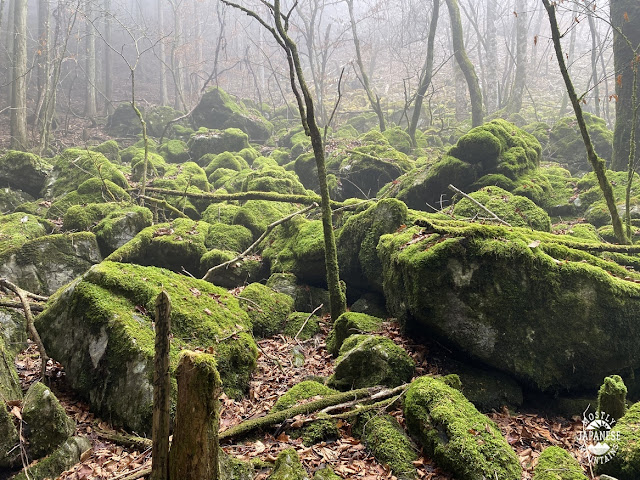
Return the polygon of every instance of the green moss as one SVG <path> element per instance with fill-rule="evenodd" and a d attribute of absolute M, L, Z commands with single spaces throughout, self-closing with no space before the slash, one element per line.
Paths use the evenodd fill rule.
<path fill-rule="evenodd" d="M 144 117 L 147 125 L 148 134 L 154 137 L 160 137 L 163 133 L 163 131 L 168 122 L 181 116 L 184 114 L 168 106 L 161 105 L 157 105 L 151 107 L 145 111 Z M 169 135 L 175 132 L 175 127 L 182 126 L 175 123 L 167 131 L 166 135 Z"/>
<path fill-rule="evenodd" d="M 582 242 L 600 242 L 601 238 L 596 229 L 592 224 L 586 223 L 569 224 L 552 224 L 552 232 L 559 235 L 567 235 L 577 239 Z"/>
<path fill-rule="evenodd" d="M 284 394 L 278 398 L 271 411 L 280 411 L 285 410 L 294 406 L 303 400 L 307 400 L 316 397 L 322 397 L 332 395 L 338 393 L 338 391 L 320 383 L 312 380 L 305 380 L 293 386 Z"/>
<path fill-rule="evenodd" d="M 282 165 L 281 166 L 290 162 L 291 158 L 288 152 L 280 149 L 276 149 L 271 152 L 270 157 L 274 159 L 278 165 Z"/>
<path fill-rule="evenodd" d="M 587 480 L 582 468 L 576 459 L 568 452 L 562 448 L 556 446 L 552 446 L 544 449 L 538 459 L 538 462 L 534 470 L 533 480 Z"/>
<path fill-rule="evenodd" d="M 616 420 L 620 419 L 626 412 L 626 404 L 627 388 L 622 378 L 618 375 L 613 375 L 605 378 L 603 383 L 598 392 L 598 402 L 597 411 L 608 415 Z"/>
<path fill-rule="evenodd" d="M 45 235 L 52 230 L 53 225 L 47 221 L 39 218 L 33 215 L 21 213 L 14 213 L 0 216 L 0 255 L 9 249 L 18 247 L 28 241 Z"/>
<path fill-rule="evenodd" d="M 272 192 L 284 194 L 295 194 L 302 195 L 306 194 L 306 189 L 300 182 L 294 173 L 285 171 L 282 167 L 276 166 L 269 166 L 250 172 L 245 178 L 242 187 L 242 191 L 255 191 Z"/>
<path fill-rule="evenodd" d="M 300 332 L 297 338 L 303 341 L 311 338 L 321 332 L 320 324 L 318 323 L 319 317 L 305 312 L 292 312 L 286 319 L 283 331 L 283 335 L 293 338 Z"/>
<path fill-rule="evenodd" d="M 418 459 L 417 450 L 396 419 L 390 415 L 363 414 L 359 417 L 353 427 L 353 432 L 357 437 L 362 439 L 367 448 L 371 452 L 378 462 L 384 465 L 388 465 L 395 476 L 402 479 L 416 479 L 417 472 L 412 462 Z"/>
<path fill-rule="evenodd" d="M 22 398 L 22 392 L 20 382 L 14 361 L 16 352 L 17 345 L 11 346 L 14 348 L 7 348 L 7 342 L 14 339 L 10 335 L 7 339 L 4 335 L 0 337 L 0 356 L 2 360 L 0 363 L 0 401 L 0 410 L 5 407 L 4 402 L 15 401 L 20 401 Z M 15 325 L 5 325 L 3 321 L 0 325 L 3 327 L 3 334 L 7 334 L 10 332 L 4 330 L 13 327 L 15 330 Z M 9 428 L 8 424 L 3 427 L 2 425 L 5 420 L 0 417 L 0 430 Z M 2 463 L 2 452 L 8 452 L 0 449 L 0 466 Z M 21 336 L 17 336 L 16 340 L 21 340 Z M 27 346 L 20 342 L 20 346 Z M 10 312 L 4 311 L 3 314 L 7 314 Z M 0 435 L 0 438 L 7 438 Z"/>
<path fill-rule="evenodd" d="M 177 219 L 173 222 L 159 224 L 145 228 L 130 241 L 110 254 L 106 259 L 111 261 L 163 267 L 179 272 L 184 268 L 194 275 L 200 273 L 200 259 L 206 252 L 205 240 L 209 227 L 207 223 L 194 221 L 187 219 Z"/>
<path fill-rule="evenodd" d="M 551 231 L 551 223 L 549 215 L 527 198 L 512 194 L 498 187 L 485 187 L 478 191 L 471 193 L 469 196 L 487 208 L 500 218 L 514 226 L 529 227 L 535 230 Z M 462 198 L 455 206 L 453 212 L 455 216 L 474 219 L 479 218 L 492 218 L 489 214 L 467 198 Z"/>
<path fill-rule="evenodd" d="M 12 418 L 8 411 L 8 407 L 3 397 L 0 396 L 0 468 L 8 468 L 16 466 L 20 460 L 20 453 L 19 449 L 20 439 Z"/>
<path fill-rule="evenodd" d="M 214 249 L 229 250 L 237 252 L 243 252 L 252 242 L 252 234 L 247 228 L 240 225 L 227 225 L 223 223 L 215 223 L 208 228 L 205 239 L 205 246 L 209 249 Z"/>
<path fill-rule="evenodd" d="M 327 351 L 334 356 L 337 356 L 345 340 L 351 335 L 358 334 L 374 333 L 380 330 L 383 320 L 363 313 L 345 312 L 336 319 L 326 341 Z"/>
<path fill-rule="evenodd" d="M 103 154 L 109 161 L 115 164 L 119 164 L 123 162 L 120 155 L 120 149 L 117 142 L 114 140 L 108 140 L 96 146 L 90 148 L 90 150 Z"/>
<path fill-rule="evenodd" d="M 161 155 L 153 152 L 148 152 L 147 157 L 147 180 L 158 177 L 163 177 L 169 168 L 169 165 Z M 131 160 L 131 168 L 132 172 L 131 177 L 133 181 L 141 181 L 144 168 L 144 150 L 139 150 Z"/>
<path fill-rule="evenodd" d="M 318 470 L 314 473 L 313 480 L 340 480 L 341 478 L 333 472 L 333 470 L 329 467 L 325 467 Z"/>
<path fill-rule="evenodd" d="M 287 295 L 275 292 L 270 288 L 258 283 L 252 283 L 245 288 L 241 294 L 242 305 L 249 315 L 253 326 L 253 332 L 256 337 L 269 337 L 282 332 L 287 318 L 293 308 L 293 299 Z"/>
<path fill-rule="evenodd" d="M 304 469 L 294 448 L 287 448 L 279 453 L 272 472 L 267 479 L 270 480 L 309 480 L 309 477 Z"/>
<path fill-rule="evenodd" d="M 314 421 L 301 429 L 300 435 L 303 441 L 303 445 L 310 447 L 321 442 L 325 442 L 334 441 L 340 437 L 340 433 L 337 427 L 337 421 L 329 417 L 329 415 L 319 413 Z"/>
<path fill-rule="evenodd" d="M 131 198 L 127 192 L 120 187 L 108 180 L 102 181 L 97 178 L 91 178 L 82 183 L 76 190 L 62 196 L 56 201 L 52 203 L 47 213 L 47 218 L 55 218 L 64 217 L 68 209 L 75 205 L 84 205 L 111 202 L 120 202 L 127 203 L 131 202 Z"/>
<path fill-rule="evenodd" d="M 20 151 L 9 150 L 4 155 L 0 156 L 0 187 L 9 187 L 23 191 L 37 198 L 40 194 L 53 167 L 46 161 L 34 154 Z"/>
<path fill-rule="evenodd" d="M 273 202 L 262 200 L 248 200 L 237 213 L 234 219 L 233 223 L 244 226 L 250 230 L 256 240 L 265 230 L 268 225 L 291 213 L 295 212 L 298 208 L 294 205 L 280 202 Z"/>
<path fill-rule="evenodd" d="M 218 169 L 223 168 L 238 171 L 249 168 L 248 163 L 240 155 L 229 152 L 224 152 L 219 154 L 206 154 L 200 158 L 199 164 L 205 166 L 205 172 L 211 179 L 211 175 Z"/>
<path fill-rule="evenodd" d="M 65 213 L 63 219 L 63 229 L 67 231 L 77 231 L 88 230 L 115 208 L 119 208 L 119 205 L 114 203 L 93 203 L 85 205 L 75 205 L 68 208 Z"/>
<path fill-rule="evenodd" d="M 64 151 L 53 160 L 54 166 L 45 189 L 45 198 L 55 198 L 75 190 L 84 182 L 90 178 L 109 180 L 119 187 L 124 189 L 128 188 L 128 182 L 122 173 L 103 154 L 80 149 L 72 148 Z"/>
<path fill-rule="evenodd" d="M 168 140 L 159 147 L 158 152 L 167 162 L 174 163 L 183 163 L 190 160 L 188 148 L 186 143 L 180 140 Z"/>
<path fill-rule="evenodd" d="M 596 474 L 608 474 L 620 480 L 634 480 L 640 477 L 640 450 L 638 447 L 640 440 L 640 403 L 636 403 L 630 407 L 626 413 L 614 426 L 609 433 L 610 447 L 616 452 L 608 462 L 596 465 Z"/>
<path fill-rule="evenodd" d="M 64 409 L 50 389 L 38 381 L 37 383 L 32 384 L 24 398 L 22 416 L 28 427 L 27 435 L 29 442 L 29 451 L 33 458 L 40 458 L 51 453 L 71 436 L 75 430 L 75 423 L 66 414 Z"/>
<path fill-rule="evenodd" d="M 212 224 L 218 223 L 233 224 L 235 217 L 241 209 L 241 207 L 236 205 L 225 203 L 212 203 L 202 214 L 202 221 Z"/>
<path fill-rule="evenodd" d="M 403 348 L 397 345 L 391 340 L 382 336 L 364 335 L 357 335 L 349 336 L 343 343 L 338 357 L 335 364 L 335 372 L 329 380 L 329 385 L 339 390 L 346 390 L 381 385 L 393 387 L 409 381 L 414 373 L 415 365 L 413 361 Z"/>
<path fill-rule="evenodd" d="M 52 478 L 58 478 L 63 472 L 79 462 L 82 454 L 91 448 L 91 443 L 87 438 L 74 436 L 70 438 L 59 447 L 56 451 L 33 466 L 28 468 L 28 475 L 22 472 L 12 478 L 12 480 L 44 480 Z"/>
<path fill-rule="evenodd" d="M 383 136 L 388 140 L 389 144 L 397 150 L 408 155 L 412 149 L 410 136 L 400 127 L 397 126 L 392 128 L 387 129 L 383 132 Z"/>
<path fill-rule="evenodd" d="M 247 164 L 252 165 L 253 163 L 260 155 L 258 151 L 251 147 L 247 148 L 244 148 L 238 152 L 238 156 L 239 156 L 245 160 Z"/>
<path fill-rule="evenodd" d="M 106 256 L 124 245 L 135 237 L 143 229 L 152 225 L 152 213 L 148 208 L 137 206 L 125 206 L 127 207 L 114 208 L 98 222 L 92 230 L 95 234 L 101 253 Z"/>
<path fill-rule="evenodd" d="M 446 385 L 440 380 L 428 377 L 421 377 L 413 382 L 405 394 L 404 411 L 407 427 L 410 433 L 425 449 L 426 453 L 434 458 L 438 466 L 452 473 L 461 480 L 481 480 L 485 478 L 498 478 L 502 480 L 519 480 L 522 472 L 517 457 L 502 435 L 495 423 L 479 412 L 475 408 L 460 392 Z"/>
<path fill-rule="evenodd" d="M 206 154 L 219 154 L 225 152 L 239 152 L 244 149 L 249 147 L 248 138 L 247 134 L 237 128 L 228 128 L 224 130 L 219 130 L 213 129 L 209 130 L 201 128 L 191 136 L 187 143 L 191 158 L 200 163 L 199 159 Z"/>

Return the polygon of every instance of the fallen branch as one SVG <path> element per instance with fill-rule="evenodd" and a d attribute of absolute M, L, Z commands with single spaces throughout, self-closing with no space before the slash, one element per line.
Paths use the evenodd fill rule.
<path fill-rule="evenodd" d="M 23 306 L 21 302 L 11 301 L 0 301 L 0 307 L 17 308 L 23 309 Z M 44 309 L 44 305 L 35 303 L 29 303 L 30 308 L 32 312 L 42 312 Z"/>
<path fill-rule="evenodd" d="M 132 471 L 132 473 L 127 472 L 126 476 L 121 475 L 113 477 L 111 480 L 136 480 L 143 477 L 147 476 L 151 474 L 152 469 L 149 467 L 140 466 Z"/>
<path fill-rule="evenodd" d="M 19 297 L 24 313 L 27 324 L 27 330 L 31 338 L 37 346 L 39 350 L 41 358 L 41 371 L 42 379 L 44 380 L 46 371 L 46 367 L 49 359 L 44 346 L 37 330 L 34 324 L 34 318 L 31 309 L 30 304 L 27 299 L 30 293 L 22 289 L 5 278 L 0 278 L 0 286 L 14 292 Z"/>
<path fill-rule="evenodd" d="M 143 199 L 162 207 L 165 208 L 175 214 L 179 218 L 189 218 L 188 216 L 178 209 L 169 204 L 166 200 L 162 199 L 155 198 L 140 194 L 137 197 Z M 147 191 L 151 190 L 147 187 Z"/>
<path fill-rule="evenodd" d="M 270 413 L 262 417 L 247 420 L 220 433 L 219 437 L 220 441 L 228 440 L 242 437 L 257 429 L 262 429 L 266 427 L 281 423 L 298 415 L 307 415 L 321 410 L 333 405 L 342 404 L 349 401 L 366 400 L 370 401 L 375 395 L 377 399 L 386 396 L 392 396 L 399 389 L 406 388 L 407 384 L 393 389 L 385 389 L 379 386 L 359 389 L 328 396 L 302 405 L 298 405 L 281 411 Z"/>
<path fill-rule="evenodd" d="M 485 206 L 465 193 L 460 190 L 454 186 L 450 184 L 448 188 L 456 193 L 461 195 L 473 203 L 484 211 L 491 215 L 492 219 L 500 223 L 509 227 L 513 226 L 507 222 L 499 217 Z"/>
<path fill-rule="evenodd" d="M 311 318 L 316 312 L 322 308 L 323 308 L 324 304 L 321 304 L 313 310 L 308 316 L 305 320 L 302 325 L 299 329 L 294 337 L 294 340 L 297 341 L 297 339 L 300 334 Z"/>
<path fill-rule="evenodd" d="M 99 437 L 119 445 L 129 448 L 133 448 L 141 450 L 145 450 L 152 447 L 152 440 L 134 435 L 110 433 L 96 428 L 94 431 L 98 437 Z"/>
<path fill-rule="evenodd" d="M 243 252 L 236 257 L 223 263 L 210 268 L 203 277 L 202 280 L 207 280 L 214 272 L 223 268 L 226 268 L 230 265 L 242 259 L 257 247 L 268 235 L 274 228 L 298 215 L 303 214 L 313 209 L 318 207 L 318 203 L 314 203 L 301 210 L 295 212 L 268 225 L 266 229 L 258 239 Z"/>
<path fill-rule="evenodd" d="M 376 393 L 366 400 L 369 401 L 373 401 L 388 398 L 398 394 L 402 395 L 407 388 L 408 388 L 409 384 L 404 384 L 399 386 L 392 389 L 386 389 Z M 325 408 L 320 413 L 330 414 L 329 413 L 340 410 L 344 410 L 346 408 L 350 408 L 362 402 L 359 400 L 353 400 L 348 402 L 336 405 L 332 405 Z M 373 405 L 377 405 L 375 402 Z M 370 407 L 371 405 L 367 406 Z"/>

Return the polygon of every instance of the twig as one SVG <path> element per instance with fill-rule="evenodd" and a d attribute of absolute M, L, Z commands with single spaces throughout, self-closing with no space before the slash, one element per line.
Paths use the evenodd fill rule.
<path fill-rule="evenodd" d="M 145 438 L 132 435 L 126 435 L 111 433 L 98 429 L 93 429 L 97 436 L 104 439 L 125 447 L 143 449 L 145 450 L 152 447 L 152 440 Z"/>
<path fill-rule="evenodd" d="M 23 306 L 21 302 L 9 301 L 0 301 L 0 307 L 17 308 L 23 308 Z M 44 310 L 44 306 L 40 304 L 33 303 L 29 303 L 30 309 L 31 307 L 32 312 L 41 312 Z"/>
<path fill-rule="evenodd" d="M 149 201 L 155 204 L 163 207 L 170 211 L 176 215 L 180 218 L 189 218 L 188 216 L 176 208 L 171 205 L 164 199 L 159 199 L 140 194 L 138 197 L 145 200 Z M 147 190 L 151 190 L 149 187 Z"/>
<path fill-rule="evenodd" d="M 34 318 L 27 297 L 27 292 L 22 289 L 5 278 L 0 278 L 0 286 L 12 291 L 19 297 L 27 323 L 27 329 L 32 339 L 39 349 L 41 358 L 41 371 L 42 379 L 45 380 L 46 367 L 49 359 L 39 334 L 34 324 Z"/>
<path fill-rule="evenodd" d="M 202 279 L 206 280 L 217 270 L 228 267 L 230 265 L 240 260 L 246 256 L 263 241 L 274 228 L 298 215 L 301 215 L 319 206 L 314 201 L 314 203 L 301 210 L 300 210 L 278 220 L 268 225 L 265 231 L 254 243 L 236 257 L 228 261 L 210 268 L 203 277 Z"/>
<path fill-rule="evenodd" d="M 344 72 L 345 68 L 343 67 L 341 71 L 337 87 L 338 96 L 331 114 L 329 119 L 327 123 L 324 128 L 324 132 L 323 143 L 327 144 L 326 143 L 327 136 L 328 132 L 328 128 L 332 122 L 340 102 L 342 96 L 341 89 L 341 85 Z"/>
<path fill-rule="evenodd" d="M 497 221 L 509 227 L 513 226 L 507 222 L 499 217 L 494 213 L 486 207 L 479 202 L 460 190 L 454 186 L 450 184 L 448 188 L 456 193 L 461 195 L 492 216 L 493 220 Z"/>
<path fill-rule="evenodd" d="M 258 312 L 263 313 L 265 312 L 261 309 L 259 304 L 253 300 L 252 300 L 248 298 L 237 295 L 234 295 L 237 299 L 245 301 L 255 306 Z"/>
<path fill-rule="evenodd" d="M 282 366 L 280 361 L 275 357 L 270 355 L 262 348 L 258 342 L 256 342 L 256 344 L 258 348 L 266 358 L 275 364 L 278 368 L 282 374 L 286 374 L 283 367 Z"/>
<path fill-rule="evenodd" d="M 150 467 L 145 467 L 143 465 L 131 471 L 126 473 L 127 474 L 122 474 L 111 478 L 111 480 L 136 480 L 150 474 L 152 470 Z"/>
<path fill-rule="evenodd" d="M 321 304 L 313 310 L 308 316 L 299 329 L 294 337 L 294 340 L 297 341 L 297 339 L 300 334 L 310 319 L 315 313 L 325 305 Z"/>

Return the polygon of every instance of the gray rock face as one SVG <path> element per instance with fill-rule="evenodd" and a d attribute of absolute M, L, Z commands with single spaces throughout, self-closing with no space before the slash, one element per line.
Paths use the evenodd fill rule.
<path fill-rule="evenodd" d="M 47 178 L 53 167 L 48 163 L 37 156 L 30 153 L 15 151 L 10 151 L 0 158 L 0 187 L 4 187 L 8 186 L 14 189 L 21 190 L 34 197 L 39 197 L 40 193 L 44 186 Z"/>
<path fill-rule="evenodd" d="M 20 461 L 20 449 L 15 447 L 19 445 L 19 436 L 16 428 L 13 422 L 12 415 L 10 415 L 7 409 L 8 408 L 3 398 L 0 397 L 0 468 L 10 468 L 18 465 Z"/>
<path fill-rule="evenodd" d="M 5 251 L 0 257 L 0 274 L 26 290 L 43 295 L 49 295 L 82 274 L 92 266 L 102 260 L 96 239 L 94 234 L 85 232 L 70 234 L 59 234 L 42 237 L 28 241 L 18 248 Z"/>

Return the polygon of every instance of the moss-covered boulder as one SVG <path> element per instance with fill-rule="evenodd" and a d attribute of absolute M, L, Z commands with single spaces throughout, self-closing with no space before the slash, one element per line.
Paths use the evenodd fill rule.
<path fill-rule="evenodd" d="M 393 387 L 411 381 L 415 368 L 414 362 L 404 349 L 386 337 L 371 335 L 363 335 L 359 334 L 348 337 L 343 343 L 335 364 L 335 372 L 329 380 L 329 385 L 339 390 L 344 390 L 381 385 Z"/>
<path fill-rule="evenodd" d="M 0 188 L 0 211 L 7 213 L 12 213 L 19 207 L 24 204 L 34 202 L 35 198 L 32 196 L 20 190 L 4 187 L 6 188 Z"/>
<path fill-rule="evenodd" d="M 122 163 L 122 159 L 120 153 L 120 149 L 118 143 L 114 140 L 109 140 L 95 146 L 91 147 L 90 146 L 90 150 L 100 153 L 106 157 L 110 162 L 117 165 Z"/>
<path fill-rule="evenodd" d="M 158 150 L 158 152 L 168 163 L 183 163 L 189 161 L 190 159 L 189 149 L 186 143 L 180 140 L 173 139 L 175 140 L 169 140 L 162 144 Z"/>
<path fill-rule="evenodd" d="M 197 163 L 206 169 L 205 171 L 209 178 L 217 170 L 223 168 L 236 171 L 240 171 L 249 168 L 249 166 L 245 159 L 237 153 L 233 153 L 229 151 L 226 151 L 218 154 L 209 153 L 201 156 Z"/>
<path fill-rule="evenodd" d="M 301 283 L 316 286 L 326 287 L 326 273 L 324 253 L 324 241 L 321 221 L 317 220 L 310 221 L 300 217 L 296 217 L 291 220 L 277 227 L 272 234 L 270 244 L 263 250 L 263 257 L 269 262 L 272 273 L 293 273 Z"/>
<path fill-rule="evenodd" d="M 287 448 L 279 453 L 272 472 L 267 478 L 267 480 L 308 480 L 310 478 L 301 463 L 299 456 L 294 448 Z"/>
<path fill-rule="evenodd" d="M 287 316 L 282 334 L 286 336 L 304 341 L 313 337 L 321 332 L 321 328 L 319 322 L 319 318 L 317 315 L 305 312 L 292 312 Z"/>
<path fill-rule="evenodd" d="M 257 110 L 248 108 L 241 102 L 233 100 L 228 94 L 218 87 L 210 89 L 205 93 L 192 113 L 192 118 L 197 126 L 213 129 L 237 128 L 247 133 L 253 141 L 264 141 L 270 136 L 274 126 L 262 116 Z"/>
<path fill-rule="evenodd" d="M 116 250 L 108 256 L 107 260 L 126 263 L 134 263 L 147 266 L 155 266 L 169 269 L 180 273 L 183 268 L 195 275 L 200 274 L 200 259 L 207 251 L 205 240 L 209 227 L 207 223 L 181 218 L 169 223 L 162 223 L 148 227 L 139 232 L 133 239 Z"/>
<path fill-rule="evenodd" d="M 242 290 L 241 297 L 241 305 L 247 312 L 252 323 L 254 336 L 263 338 L 272 336 L 283 331 L 288 315 L 293 311 L 293 299 L 287 295 L 279 293 L 264 285 L 257 283 L 252 283 Z"/>
<path fill-rule="evenodd" d="M 9 187 L 14 189 L 21 190 L 37 198 L 40 194 L 51 171 L 54 167 L 36 155 L 30 153 L 10 150 L 0 158 L 0 187 Z"/>
<path fill-rule="evenodd" d="M 9 414 L 7 405 L 3 396 L 0 396 L 0 469 L 4 469 L 14 467 L 18 465 L 20 461 L 20 438 L 11 414 Z"/>
<path fill-rule="evenodd" d="M 412 148 L 410 135 L 398 126 L 386 129 L 383 133 L 383 136 L 387 139 L 390 145 L 397 150 L 403 153 L 408 154 L 410 153 Z"/>
<path fill-rule="evenodd" d="M 382 192 L 392 194 L 406 203 L 409 208 L 420 210 L 428 210 L 442 206 L 447 206 L 452 194 L 448 188 L 449 183 L 466 192 L 471 191 L 472 185 L 487 175 L 501 175 L 508 181 L 515 181 L 522 176 L 535 170 L 540 164 L 541 146 L 537 139 L 530 134 L 505 120 L 497 119 L 471 130 L 460 138 L 455 146 L 450 149 L 443 157 L 434 164 L 412 170 L 385 188 Z"/>
<path fill-rule="evenodd" d="M 153 216 L 149 208 L 131 205 L 115 209 L 110 212 L 95 225 L 92 230 L 95 234 L 101 253 L 105 257 L 131 240 L 140 232 L 144 229 L 152 225 Z"/>
<path fill-rule="evenodd" d="M 104 261 L 51 297 L 45 311 L 37 317 L 36 325 L 49 354 L 63 364 L 70 384 L 101 415 L 140 433 L 150 431 L 151 417 L 154 346 L 153 321 L 155 299 L 163 288 L 168 294 L 172 302 L 171 319 L 172 330 L 171 369 L 175 369 L 179 350 L 183 348 L 212 348 L 215 353 L 225 391 L 229 396 L 236 397 L 246 390 L 250 376 L 256 364 L 257 349 L 251 333 L 250 320 L 235 298 L 222 289 L 203 281 L 176 274 L 164 269 Z"/>
<path fill-rule="evenodd" d="M 434 459 L 439 467 L 454 474 L 459 480 L 482 480 L 496 478 L 503 480 L 519 480 L 522 472 L 518 459 L 494 422 L 479 412 L 459 391 L 452 388 L 439 379 L 428 377 L 421 377 L 413 382 L 406 393 L 403 407 L 408 431 L 424 448 L 426 453 Z"/>
<path fill-rule="evenodd" d="M 229 250 L 239 252 L 243 252 L 251 245 L 253 238 L 251 231 L 242 225 L 229 225 L 222 223 L 215 223 L 209 227 L 205 239 L 205 246 L 210 249 L 214 249 Z"/>
<path fill-rule="evenodd" d="M 370 290 L 382 291 L 382 268 L 376 252 L 376 248 L 381 235 L 394 232 L 402 225 L 407 224 L 408 208 L 401 202 L 391 197 L 377 202 L 366 210 L 350 217 L 340 231 L 336 240 L 341 278 L 345 280 L 347 285 Z"/>
<path fill-rule="evenodd" d="M 11 308 L 0 307 L 0 341 L 4 342 L 5 352 L 13 356 L 28 346 L 27 341 L 26 321 L 22 312 Z"/>
<path fill-rule="evenodd" d="M 98 245 L 94 234 L 89 232 L 82 232 L 69 234 L 58 234 L 41 237 L 28 241 L 16 248 L 7 250 L 0 255 L 0 276 L 4 276 L 26 290 L 43 295 L 50 295 L 61 287 L 86 271 L 94 264 L 99 263 L 102 259 Z"/>
<path fill-rule="evenodd" d="M 313 478 L 313 480 L 340 480 L 341 478 L 332 471 L 331 467 L 324 467 L 315 471 Z"/>
<path fill-rule="evenodd" d="M 287 392 L 279 397 L 271 410 L 275 412 L 288 409 L 296 405 L 301 401 L 310 399 L 316 397 L 322 397 L 337 394 L 338 391 L 313 380 L 305 380 L 290 388 Z"/>
<path fill-rule="evenodd" d="M 268 268 L 259 255 L 249 255 L 218 269 L 213 272 L 207 277 L 207 281 L 219 286 L 227 288 L 233 288 L 244 285 L 248 283 L 262 281 L 268 276 Z M 200 260 L 200 269 L 203 274 L 213 267 L 217 266 L 234 259 L 238 257 L 238 252 L 227 250 L 216 249 L 214 248 L 205 253 Z"/>
<path fill-rule="evenodd" d="M 223 202 L 221 203 L 212 203 L 203 212 L 201 217 L 202 221 L 212 224 L 219 223 L 229 224 L 229 225 L 233 224 L 236 216 L 241 209 L 238 205 Z"/>
<path fill-rule="evenodd" d="M 607 443 L 611 447 L 610 451 L 615 452 L 608 461 L 596 464 L 596 474 L 607 474 L 612 476 L 619 480 L 630 480 L 640 478 L 640 450 L 638 446 L 640 443 L 640 403 L 636 403 L 630 407 L 625 415 L 620 419 L 617 422 L 610 431 Z"/>
<path fill-rule="evenodd" d="M 52 478 L 58 478 L 63 472 L 79 462 L 82 454 L 91 448 L 91 442 L 85 437 L 74 436 L 67 440 L 61 445 L 50 455 L 45 458 L 40 460 L 34 465 L 28 467 L 28 476 L 24 471 L 13 477 L 12 480 L 44 480 Z"/>
<path fill-rule="evenodd" d="M 145 110 L 145 119 L 147 126 L 148 134 L 154 137 L 159 138 L 162 134 L 167 124 L 172 120 L 181 117 L 184 113 L 167 106 L 156 105 Z M 165 136 L 172 136 L 180 133 L 180 128 L 176 129 L 175 127 L 184 127 L 182 122 L 175 123 L 167 129 Z"/>
<path fill-rule="evenodd" d="M 20 401 L 22 398 L 22 392 L 19 377 L 14 363 L 16 350 L 16 345 L 11 345 L 6 339 L 3 331 L 0 337 L 0 356 L 3 360 L 0 364 L 0 398 L 7 402 Z M 0 325 L 3 326 L 8 323 L 11 328 L 11 320 L 7 321 L 8 312 L 4 309 L 0 313 L 0 321 L 4 319 Z M 20 342 L 21 346 L 25 344 L 24 343 Z M 10 338 L 15 337 L 11 334 Z M 26 326 L 24 326 L 25 330 L 26 333 Z"/>
<path fill-rule="evenodd" d="M 25 396 L 22 411 L 22 417 L 26 424 L 26 434 L 29 444 L 29 451 L 33 458 L 40 458 L 51 453 L 75 432 L 75 422 L 67 416 L 64 409 L 50 389 L 40 382 L 36 382 L 30 387 Z"/>
<path fill-rule="evenodd" d="M 268 225 L 298 210 L 296 206 L 292 204 L 279 202 L 272 202 L 264 200 L 249 200 L 243 204 L 240 210 L 238 210 L 234 218 L 233 223 L 244 226 L 250 230 L 256 240 L 265 230 Z"/>
<path fill-rule="evenodd" d="M 562 448 L 556 446 L 552 446 L 544 449 L 538 459 L 538 462 L 534 470 L 533 480 L 587 480 L 582 468 L 576 459 L 568 452 Z"/>
<path fill-rule="evenodd" d="M 632 280 L 639 279 L 636 274 L 613 261 L 571 247 L 561 236 L 524 229 L 471 224 L 425 216 L 419 223 L 424 225 L 381 237 L 378 249 L 384 272 L 384 291 L 390 313 L 403 321 L 409 332 L 436 336 L 454 348 L 512 376 L 525 385 L 546 391 L 596 389 L 607 374 L 640 368 L 640 354 L 636 347 L 640 337 L 640 328 L 633 319 L 640 317 L 640 287 Z"/>
<path fill-rule="evenodd" d="M 192 134 L 187 144 L 189 149 L 189 153 L 192 159 L 201 164 L 203 163 L 199 159 L 208 154 L 220 154 L 224 152 L 238 152 L 245 148 L 249 147 L 248 138 L 247 134 L 237 128 L 227 128 L 223 130 L 211 129 L 213 130 L 201 129 Z"/>
<path fill-rule="evenodd" d="M 374 333 L 380 330 L 383 320 L 366 314 L 353 312 L 345 312 L 336 319 L 326 341 L 327 351 L 334 356 L 338 356 L 340 350 L 344 342 L 349 336 L 357 334 L 363 334 Z"/>
<path fill-rule="evenodd" d="M 106 127 L 109 134 L 116 137 L 123 137 L 127 136 L 132 137 L 141 133 L 142 131 L 142 127 L 140 121 L 130 103 L 126 102 L 117 106 L 113 113 L 108 118 Z M 139 106 L 139 108 L 144 115 L 144 107 Z"/>
<path fill-rule="evenodd" d="M 386 318 L 389 316 L 386 309 L 384 296 L 375 292 L 365 292 L 363 295 L 356 299 L 356 301 L 351 304 L 350 309 L 351 312 L 362 313 L 376 317 L 382 318 Z"/>
<path fill-rule="evenodd" d="M 271 192 L 283 194 L 290 194 L 303 195 L 307 193 L 305 188 L 294 173 L 288 172 L 279 166 L 265 166 L 249 173 L 244 179 L 242 186 L 242 191 L 254 191 Z"/>
<path fill-rule="evenodd" d="M 128 188 L 128 183 L 122 172 L 101 153 L 75 148 L 71 148 L 64 151 L 53 159 L 54 167 L 47 179 L 43 192 L 44 198 L 55 198 L 75 190 L 85 181 L 92 178 L 111 181 L 119 187 L 124 189 Z"/>
<path fill-rule="evenodd" d="M 17 249 L 26 242 L 43 236 L 51 232 L 53 228 L 53 224 L 34 215 L 19 212 L 0 216 L 0 256 L 9 250 Z"/>
<path fill-rule="evenodd" d="M 360 415 L 352 428 L 355 436 L 361 439 L 371 453 L 379 463 L 389 466 L 394 475 L 400 480 L 412 480 L 416 478 L 417 472 L 412 462 L 418 459 L 417 449 L 398 422 L 393 416 L 386 414 L 377 415 L 370 413 Z"/>
<path fill-rule="evenodd" d="M 283 293 L 288 295 L 294 299 L 294 309 L 301 312 L 313 311 L 322 304 L 322 307 L 317 313 L 325 313 L 329 311 L 329 295 L 327 290 L 323 288 L 301 284 L 293 273 L 274 273 L 267 280 L 266 285 L 279 293 Z"/>
<path fill-rule="evenodd" d="M 547 150 L 551 159 L 566 166 L 573 175 L 581 175 L 592 170 L 587 158 L 586 149 L 575 116 L 561 118 L 550 130 Z M 613 132 L 608 129 L 604 120 L 586 111 L 583 116 L 593 144 L 597 154 L 607 162 L 611 162 L 613 147 Z"/>
<path fill-rule="evenodd" d="M 535 230 L 551 231 L 551 223 L 549 215 L 528 198 L 518 195 L 514 195 L 499 187 L 485 187 L 468 195 L 502 219 L 514 226 L 529 227 Z M 455 206 L 453 212 L 455 216 L 463 219 L 492 218 L 486 211 L 467 198 L 462 198 Z"/>
<path fill-rule="evenodd" d="M 103 181 L 97 178 L 90 178 L 78 186 L 76 190 L 70 192 L 60 197 L 51 204 L 46 214 L 47 218 L 54 219 L 63 218 L 70 207 L 101 203 L 114 203 L 131 204 L 131 198 L 127 192 L 119 186 L 108 180 Z M 101 208 L 103 212 L 109 209 L 106 207 L 93 207 L 96 209 Z M 90 213 L 87 212 L 86 217 Z"/>

